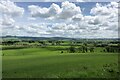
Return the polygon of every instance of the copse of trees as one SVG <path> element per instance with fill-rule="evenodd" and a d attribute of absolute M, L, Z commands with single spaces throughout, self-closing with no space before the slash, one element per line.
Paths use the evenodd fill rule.
<path fill-rule="evenodd" d="M 59 45 L 63 42 L 61 41 L 51 40 L 47 42 L 50 43 L 52 44 L 50 45 Z"/>
<path fill-rule="evenodd" d="M 76 52 L 76 48 L 74 46 L 70 46 L 68 50 L 70 54 L 71 53 L 75 53 Z"/>
<path fill-rule="evenodd" d="M 95 49 L 93 46 L 89 46 L 88 48 L 87 44 L 84 44 L 82 45 L 77 48 L 74 46 L 70 46 L 68 49 L 69 53 L 76 53 L 74 52 L 78 53 L 76 52 L 81 53 L 94 52 L 94 48 Z"/>
<path fill-rule="evenodd" d="M 61 45 L 61 41 L 56 41 L 56 45 Z"/>
<path fill-rule="evenodd" d="M 29 40 L 31 41 L 27 41 L 30 43 L 35 43 L 35 41 Z"/>
<path fill-rule="evenodd" d="M 120 41 L 112 41 L 109 43 L 114 44 L 120 44 Z"/>
<path fill-rule="evenodd" d="M 83 43 L 83 46 L 88 46 L 88 44 L 87 43 Z"/>
<path fill-rule="evenodd" d="M 83 45 L 78 48 L 78 52 L 80 52 L 84 53 L 88 51 L 88 48 L 85 46 Z"/>
<path fill-rule="evenodd" d="M 14 41 L 10 40 L 12 41 L 2 41 L 2 45 L 12 45 L 21 41 Z"/>
<path fill-rule="evenodd" d="M 120 51 L 120 46 L 106 46 L 104 50 L 102 51 L 107 52 L 115 52 L 119 53 Z"/>
<path fill-rule="evenodd" d="M 109 45 L 106 43 L 103 44 L 102 42 L 101 44 L 97 44 L 96 47 L 105 47 Z"/>
<path fill-rule="evenodd" d="M 78 52 L 86 53 L 87 52 L 94 52 L 94 50 L 95 48 L 91 46 L 91 47 L 84 46 L 80 46 L 78 49 Z"/>
<path fill-rule="evenodd" d="M 37 41 L 41 44 L 45 44 L 45 41 Z"/>
<path fill-rule="evenodd" d="M 89 50 L 90 52 L 94 52 L 95 47 L 94 49 L 94 47 L 90 47 Z"/>

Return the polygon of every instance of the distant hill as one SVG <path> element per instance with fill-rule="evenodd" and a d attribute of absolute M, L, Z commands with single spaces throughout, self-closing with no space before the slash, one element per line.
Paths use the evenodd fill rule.
<path fill-rule="evenodd" d="M 14 40 L 12 39 L 17 40 L 74 40 L 74 38 L 70 38 L 58 37 L 33 37 L 21 36 L 3 36 L 0 38 L 5 39 L 10 39 Z"/>
<path fill-rule="evenodd" d="M 8 39 L 9 41 L 9 39 L 16 40 L 120 40 L 120 38 L 90 38 L 92 39 L 88 38 L 72 38 L 58 37 L 35 37 L 21 36 L 4 36 L 0 37 L 4 40 L 4 39 Z"/>

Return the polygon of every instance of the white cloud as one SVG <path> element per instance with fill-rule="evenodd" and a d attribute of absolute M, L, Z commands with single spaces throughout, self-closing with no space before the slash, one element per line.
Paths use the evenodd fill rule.
<path fill-rule="evenodd" d="M 42 8 L 38 6 L 34 5 L 30 5 L 32 6 L 28 6 L 29 9 L 31 13 L 32 17 L 44 17 L 42 18 L 46 17 L 49 17 L 48 13 L 48 9 L 46 8 Z"/>
<path fill-rule="evenodd" d="M 0 37 L 2 34 L 2 19 L 0 19 Z"/>
<path fill-rule="evenodd" d="M 82 14 L 78 14 L 72 17 L 73 22 L 74 21 L 80 21 L 84 19 L 83 15 Z"/>
<path fill-rule="evenodd" d="M 110 4 L 102 5 L 98 3 L 97 2 L 96 7 L 92 8 L 90 13 L 95 15 L 94 18 L 97 17 L 95 21 L 100 22 L 101 22 L 101 25 L 104 26 L 104 25 L 110 27 L 110 25 L 108 24 L 112 23 L 116 23 L 117 25 L 118 19 L 118 3 L 116 2 L 111 2 Z M 93 18 L 93 20 L 94 20 L 94 19 Z"/>
<path fill-rule="evenodd" d="M 19 17 L 21 17 L 24 13 L 24 9 L 20 7 L 18 7 L 15 3 L 8 0 L 2 0 L 0 3 L 0 15 L 2 16 L 1 23 L 2 34 L 4 35 L 8 35 L 8 34 L 10 35 L 14 35 L 17 30 L 16 30 L 18 26 L 17 27 L 16 22 L 14 18 Z"/>
<path fill-rule="evenodd" d="M 108 6 L 116 8 L 118 8 L 118 3 L 116 2 L 110 2 L 112 3 L 108 5 Z"/>
<path fill-rule="evenodd" d="M 58 14 L 62 11 L 61 10 L 59 6 L 60 5 L 58 5 L 54 3 L 50 6 L 49 10 L 49 14 L 53 16 L 53 15 Z"/>
<path fill-rule="evenodd" d="M 32 5 L 28 6 L 28 8 L 33 18 L 34 17 L 39 17 L 46 18 L 54 16 L 57 14 L 59 14 L 61 11 L 60 7 L 56 4 L 53 3 L 49 8 L 44 8 L 46 7 L 42 8 L 38 6 L 34 5 Z"/>
<path fill-rule="evenodd" d="M 79 6 L 78 8 L 75 4 L 67 2 L 63 2 L 61 8 L 59 9 L 59 13 L 55 13 L 55 18 L 57 15 L 57 19 L 55 20 L 63 19 L 62 23 L 53 23 L 51 28 L 50 26 L 50 29 L 47 29 L 47 27 L 45 31 L 45 29 L 43 30 L 47 33 L 49 33 L 49 35 L 63 37 L 72 37 L 76 38 L 80 37 L 89 38 L 101 38 L 99 37 L 103 38 L 118 37 L 117 33 L 118 29 L 117 20 L 117 10 L 116 3 L 112 4 L 114 3 L 107 4 L 105 5 L 99 4 L 97 3 L 95 7 L 92 8 L 90 13 L 94 15 L 86 15 L 84 17 L 81 11 Z M 77 13 L 74 13 L 75 12 Z"/>
<path fill-rule="evenodd" d="M 63 2 L 62 3 L 61 9 L 60 6 L 54 3 L 48 8 L 44 7 L 41 7 L 33 5 L 28 6 L 30 12 L 32 17 L 37 17 L 46 18 L 53 17 L 59 19 L 57 18 L 61 19 L 65 19 L 70 18 L 76 15 L 77 14 L 81 14 L 81 10 L 79 6 L 78 8 L 74 3 L 71 3 L 67 1 Z"/>
<path fill-rule="evenodd" d="M 98 28 L 98 31 L 96 30 L 97 31 L 96 33 L 97 35 L 102 37 L 103 34 L 103 37 L 118 37 L 117 33 L 118 35 L 118 3 L 116 2 L 111 2 L 111 3 L 104 5 L 100 5 L 102 4 L 97 3 L 95 7 L 92 8 L 90 13 L 94 15 L 95 16 L 90 16 L 92 17 L 91 20 L 89 18 L 85 18 L 88 19 L 88 23 L 91 23 L 89 24 L 94 23 L 98 23 L 96 25 L 96 29 Z M 102 35 L 99 35 L 100 34 Z"/>
<path fill-rule="evenodd" d="M 97 25 L 101 23 L 102 21 L 100 17 L 98 16 L 85 16 L 84 19 L 87 23 L 93 25 Z"/>
<path fill-rule="evenodd" d="M 32 34 L 32 37 L 34 35 L 38 35 L 49 34 L 47 31 L 49 28 L 48 29 L 46 24 L 42 24 L 34 23 L 35 24 L 31 23 L 33 24 L 24 25 L 21 30 L 22 31 L 26 32 L 26 34 Z M 21 28 L 20 26 L 19 29 Z"/>
<path fill-rule="evenodd" d="M 79 26 L 76 24 L 72 24 L 60 23 L 55 23 L 57 24 L 53 24 L 52 29 L 53 30 L 62 30 L 66 31 L 79 29 Z"/>
<path fill-rule="evenodd" d="M 32 17 L 28 17 L 28 20 L 36 20 L 36 18 Z"/>
<path fill-rule="evenodd" d="M 5 1 L 2 0 L 0 3 L 0 13 L 9 15 L 10 16 L 14 17 L 23 15 L 24 11 L 24 9 L 20 7 L 16 6 L 16 4 L 10 1 L 9 0 Z"/>
<path fill-rule="evenodd" d="M 14 3 L 16 9 L 21 10 L 20 12 L 18 11 L 13 10 L 13 14 L 11 11 L 7 11 L 5 8 L 6 12 L 5 16 L 4 16 L 3 20 L 1 20 L 2 23 L 0 24 L 4 25 L 3 35 L 4 34 L 18 35 L 29 36 L 46 36 L 67 37 L 81 38 L 82 37 L 86 38 L 109 37 L 117 37 L 118 30 L 117 19 L 118 10 L 117 7 L 118 7 L 116 2 L 107 3 L 103 5 L 99 3 L 95 4 L 97 5 L 91 9 L 90 14 L 92 15 L 83 15 L 83 14 L 80 7 L 75 5 L 75 3 L 70 3 L 72 2 L 64 1 L 66 2 L 62 2 L 61 6 L 58 5 L 54 3 L 47 8 L 48 7 L 42 7 L 34 5 L 32 5 L 28 6 L 31 16 L 27 16 L 28 22 L 24 22 L 24 24 L 20 24 L 18 21 L 18 25 L 12 16 L 18 12 L 21 13 L 15 16 L 19 16 L 22 15 L 22 9 L 22 7 L 16 8 L 17 7 Z M 2 5 L 2 8 L 0 3 L 0 5 L 0 10 L 4 9 Z M 5 13 L 4 10 L 3 12 Z"/>
<path fill-rule="evenodd" d="M 58 25 L 57 23 L 53 25 L 52 28 L 54 30 L 65 30 L 66 28 L 66 24 L 65 23 L 59 24 Z"/>
<path fill-rule="evenodd" d="M 96 7 L 92 8 L 90 13 L 94 15 L 100 15 L 105 16 L 103 15 L 108 15 L 116 13 L 118 13 L 118 8 L 117 10 L 118 4 L 117 2 L 111 2 L 110 4 L 106 5 L 104 5 L 104 6 L 98 3 L 97 2 Z"/>
<path fill-rule="evenodd" d="M 14 21 L 11 17 L 4 15 L 2 23 L 3 26 L 13 26 L 15 23 L 15 19 Z"/>
<path fill-rule="evenodd" d="M 79 6 L 78 8 L 74 3 L 71 3 L 67 1 L 66 1 L 62 3 L 62 9 L 61 7 L 62 10 L 59 16 L 59 18 L 63 19 L 70 18 L 78 14 L 81 14 L 81 10 Z"/>

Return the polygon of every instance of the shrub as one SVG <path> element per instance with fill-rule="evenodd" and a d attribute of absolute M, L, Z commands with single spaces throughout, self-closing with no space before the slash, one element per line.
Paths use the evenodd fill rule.
<path fill-rule="evenodd" d="M 71 46 L 69 49 L 70 54 L 71 53 L 75 53 L 75 51 L 76 51 L 74 46 Z"/>

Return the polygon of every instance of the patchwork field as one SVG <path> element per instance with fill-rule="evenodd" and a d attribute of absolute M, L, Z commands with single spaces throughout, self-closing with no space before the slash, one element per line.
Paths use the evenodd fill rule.
<path fill-rule="evenodd" d="M 3 50 L 3 78 L 95 78 L 97 77 L 109 78 L 113 77 L 114 78 L 118 76 L 118 54 L 116 53 L 105 53 L 98 51 L 101 49 L 99 48 L 95 49 L 99 52 L 89 53 L 68 53 L 63 50 L 64 52 L 65 53 L 61 53 L 60 49 L 64 47 L 60 46 L 62 47 L 54 47 L 50 46 L 52 47 L 48 47 L 42 48 L 43 47 L 35 48 L 31 48 L 17 49 Z"/>

